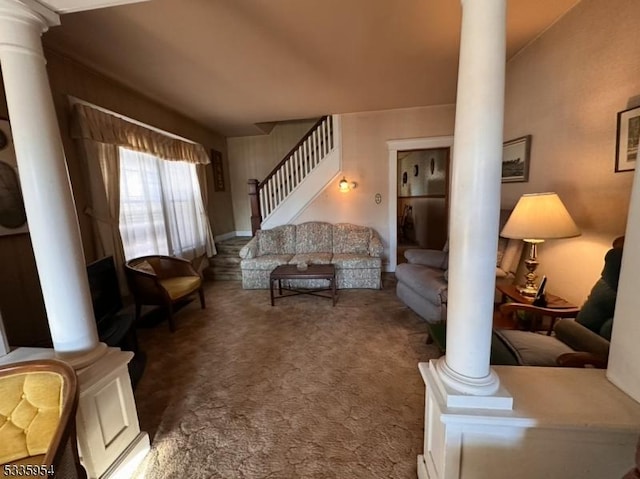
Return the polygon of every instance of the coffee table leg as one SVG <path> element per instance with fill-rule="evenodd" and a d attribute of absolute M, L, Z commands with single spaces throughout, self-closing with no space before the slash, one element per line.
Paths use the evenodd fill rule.
<path fill-rule="evenodd" d="M 331 281 L 332 285 L 332 294 L 333 306 L 335 306 L 336 302 L 336 280 L 335 276 L 334 276 Z"/>
<path fill-rule="evenodd" d="M 270 292 L 271 306 L 274 306 L 274 280 L 272 279 L 270 279 Z"/>
<path fill-rule="evenodd" d="M 282 280 L 280 279 L 278 279 L 278 283 L 279 295 L 282 295 Z"/>

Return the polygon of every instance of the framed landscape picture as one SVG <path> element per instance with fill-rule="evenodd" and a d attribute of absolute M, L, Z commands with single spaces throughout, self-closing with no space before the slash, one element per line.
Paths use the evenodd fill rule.
<path fill-rule="evenodd" d="M 630 171 L 635 170 L 640 138 L 640 106 L 617 113 L 617 132 L 615 172 Z"/>
<path fill-rule="evenodd" d="M 503 147 L 502 168 L 502 183 L 515 182 L 528 182 L 530 159 L 531 135 L 527 135 L 504 143 Z"/>

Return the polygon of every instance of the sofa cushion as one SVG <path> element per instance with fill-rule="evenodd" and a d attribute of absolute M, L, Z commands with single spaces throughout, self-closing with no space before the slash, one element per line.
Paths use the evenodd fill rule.
<path fill-rule="evenodd" d="M 377 257 L 371 257 L 367 255 L 346 253 L 337 253 L 333 255 L 331 263 L 335 265 L 337 269 L 356 269 L 381 268 L 381 258 Z"/>
<path fill-rule="evenodd" d="M 295 253 L 304 253 L 331 252 L 333 243 L 332 238 L 332 231 L 333 227 L 331 223 L 315 222 L 308 222 L 296 226 L 296 242 Z"/>
<path fill-rule="evenodd" d="M 517 239 L 509 239 L 503 242 L 503 238 L 499 238 L 499 248 L 505 247 L 503 250 L 498 250 L 498 258 L 497 266 L 509 275 L 514 275 L 516 273 L 521 259 L 524 242 Z"/>
<path fill-rule="evenodd" d="M 502 261 L 504 256 L 507 245 L 509 240 L 507 238 L 499 237 L 498 240 L 498 245 L 497 258 L 496 267 L 500 267 Z"/>
<path fill-rule="evenodd" d="M 182 276 L 180 277 L 176 277 L 164 279 L 159 281 L 160 285 L 166 290 L 170 298 L 174 301 L 181 298 L 198 289 L 201 285 L 201 278 L 198 276 Z"/>
<path fill-rule="evenodd" d="M 498 337 L 511 351 L 517 359 L 518 364 L 526 366 L 557 366 L 556 358 L 562 354 L 575 352 L 570 347 L 553 337 L 527 331 L 513 330 L 494 330 L 494 337 Z"/>
<path fill-rule="evenodd" d="M 369 246 L 371 234 L 371 229 L 367 227 L 345 223 L 341 224 L 337 224 L 333 226 L 333 254 L 354 254 L 367 255 L 369 252 Z"/>
<path fill-rule="evenodd" d="M 448 285 L 444 277 L 444 271 L 439 269 L 425 267 L 417 264 L 402 263 L 397 266 L 395 275 L 397 279 L 432 303 L 438 305 L 447 301 L 447 289 Z"/>
<path fill-rule="evenodd" d="M 296 231 L 294 225 L 284 225 L 272 229 L 262 230 L 258 230 L 256 234 L 258 242 L 258 256 L 276 254 L 274 255 L 285 254 L 293 254 L 295 251 L 295 239 Z"/>
<path fill-rule="evenodd" d="M 302 263 L 311 264 L 331 264 L 332 253 L 326 253 L 320 252 L 318 253 L 302 253 L 294 255 L 292 259 L 288 262 L 291 264 L 298 264 Z"/>
<path fill-rule="evenodd" d="M 293 256 L 290 254 L 286 254 L 282 255 L 266 255 L 254 258 L 241 260 L 241 268 L 244 270 L 272 270 L 279 265 L 288 264 Z"/>

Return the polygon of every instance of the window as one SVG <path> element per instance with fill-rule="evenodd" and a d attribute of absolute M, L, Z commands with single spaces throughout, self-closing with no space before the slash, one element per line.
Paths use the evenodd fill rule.
<path fill-rule="evenodd" d="M 120 207 L 119 226 L 126 259 L 155 254 L 174 255 L 192 259 L 205 253 L 208 233 L 208 226 L 196 172 L 196 166 L 192 163 L 164 160 L 149 154 L 119 147 L 120 165 Z"/>

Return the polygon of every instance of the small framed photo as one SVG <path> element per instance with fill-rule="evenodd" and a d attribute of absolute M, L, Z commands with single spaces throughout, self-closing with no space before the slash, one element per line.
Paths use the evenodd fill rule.
<path fill-rule="evenodd" d="M 211 150 L 212 164 L 213 175 L 214 183 L 214 191 L 219 192 L 224 192 L 225 188 L 224 173 L 223 168 L 222 153 L 216 150 Z"/>
<path fill-rule="evenodd" d="M 504 143 L 503 147 L 502 168 L 502 183 L 519 182 L 528 182 L 530 159 L 531 135 L 527 135 Z"/>
<path fill-rule="evenodd" d="M 615 172 L 630 171 L 635 170 L 640 136 L 640 106 L 617 113 L 617 120 L 616 160 L 615 167 Z"/>

